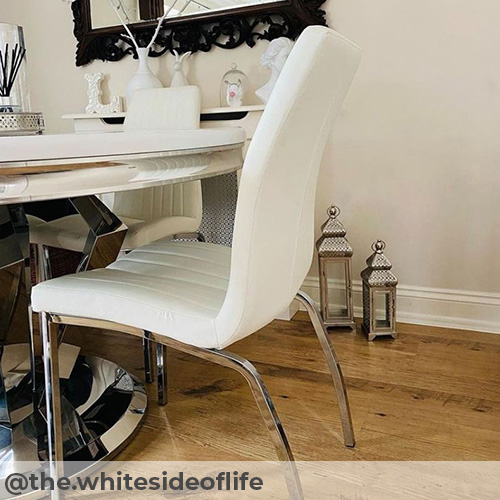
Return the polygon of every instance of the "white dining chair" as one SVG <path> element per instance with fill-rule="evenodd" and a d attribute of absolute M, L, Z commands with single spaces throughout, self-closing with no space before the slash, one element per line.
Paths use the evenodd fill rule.
<path fill-rule="evenodd" d="M 70 324 L 118 331 L 151 339 L 157 344 L 159 378 L 163 378 L 165 345 L 236 370 L 247 380 L 269 431 L 279 458 L 288 468 L 287 482 L 290 498 L 302 498 L 301 487 L 288 441 L 268 392 L 258 373 L 250 362 L 226 350 L 231 344 L 252 334 L 269 323 L 296 298 L 306 307 L 328 362 L 338 398 L 346 446 L 354 446 L 354 438 L 345 385 L 340 367 L 314 303 L 300 288 L 309 270 L 313 256 L 315 192 L 322 154 L 333 124 L 359 64 L 360 49 L 327 27 L 314 26 L 306 29 L 295 44 L 276 85 L 248 151 L 242 172 L 232 248 L 206 243 L 161 241 L 136 249 L 106 268 L 62 277 L 39 284 L 33 290 L 33 308 L 42 315 L 47 408 L 52 456 L 61 461 L 63 455 L 57 361 L 59 324 Z"/>

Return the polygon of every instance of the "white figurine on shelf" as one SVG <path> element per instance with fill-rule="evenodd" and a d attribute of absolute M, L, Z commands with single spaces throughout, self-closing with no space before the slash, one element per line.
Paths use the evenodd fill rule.
<path fill-rule="evenodd" d="M 174 68 L 174 74 L 171 81 L 171 87 L 189 86 L 189 83 L 185 74 L 183 70 L 183 65 L 184 61 L 188 59 L 192 52 L 186 52 L 180 57 L 178 51 L 174 50 L 175 57 Z"/>
<path fill-rule="evenodd" d="M 284 37 L 280 37 L 271 41 L 267 49 L 261 58 L 261 65 L 267 68 L 271 69 L 271 76 L 268 82 L 262 87 L 255 92 L 258 98 L 267 103 L 287 59 L 293 47 L 294 43 L 289 39 Z"/>
<path fill-rule="evenodd" d="M 121 97 L 117 96 L 111 96 L 109 104 L 103 104 L 101 98 L 102 94 L 101 83 L 104 78 L 103 73 L 100 72 L 96 73 L 88 73 L 84 75 L 88 83 L 88 89 L 87 93 L 89 102 L 86 108 L 86 113 L 89 114 L 97 113 L 101 114 L 118 113 L 122 111 Z"/>
<path fill-rule="evenodd" d="M 225 82 L 227 86 L 226 95 L 226 99 L 228 107 L 241 107 L 243 103 L 243 91 L 240 79 L 237 83 L 232 83 L 226 80 Z"/>

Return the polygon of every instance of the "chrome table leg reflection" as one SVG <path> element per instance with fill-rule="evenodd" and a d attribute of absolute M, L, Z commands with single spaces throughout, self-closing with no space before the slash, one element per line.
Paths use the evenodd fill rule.
<path fill-rule="evenodd" d="M 119 254 L 128 228 L 120 220 L 100 199 L 95 196 L 85 196 L 70 199 L 71 203 L 84 219 L 89 228 L 89 233 L 84 250 L 84 256 L 77 271 L 80 271 L 105 267 L 115 261 Z"/>
<path fill-rule="evenodd" d="M 33 325 L 31 320 L 29 254 L 29 241 L 28 224 L 22 205 L 0 206 L 0 367 L 0 458 L 11 451 L 14 438 L 14 427 L 33 411 L 33 397 L 31 381 L 35 379 L 34 346 Z M 34 453 L 37 447 L 33 447 L 30 454 Z"/>

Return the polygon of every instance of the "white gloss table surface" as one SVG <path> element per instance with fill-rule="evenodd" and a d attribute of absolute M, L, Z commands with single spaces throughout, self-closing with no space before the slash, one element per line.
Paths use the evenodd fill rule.
<path fill-rule="evenodd" d="M 141 132 L 120 132 L 105 134 L 66 134 L 0 138 L 0 204 L 6 204 L 99 194 L 150 187 L 166 184 L 184 182 L 220 175 L 238 170 L 242 165 L 242 150 L 246 137 L 243 129 L 231 127 L 177 131 Z"/>

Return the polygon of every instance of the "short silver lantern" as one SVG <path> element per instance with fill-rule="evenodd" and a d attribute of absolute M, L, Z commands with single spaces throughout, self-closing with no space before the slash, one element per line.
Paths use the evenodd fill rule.
<path fill-rule="evenodd" d="M 372 244 L 373 253 L 366 261 L 368 267 L 361 272 L 363 288 L 363 321 L 362 326 L 370 341 L 379 336 L 390 336 L 397 338 L 395 315 L 396 317 L 396 288 L 398 281 L 396 277 L 391 271 L 392 265 L 383 252 L 386 246 L 385 242 L 378 240 Z"/>
<path fill-rule="evenodd" d="M 322 236 L 317 242 L 317 247 L 319 263 L 320 295 L 321 314 L 326 327 L 341 327 L 348 326 L 355 329 L 352 296 L 352 260 L 353 250 L 345 236 L 346 232 L 345 228 L 337 219 L 341 210 L 336 206 L 332 205 L 327 211 L 329 218 L 322 226 Z"/>

